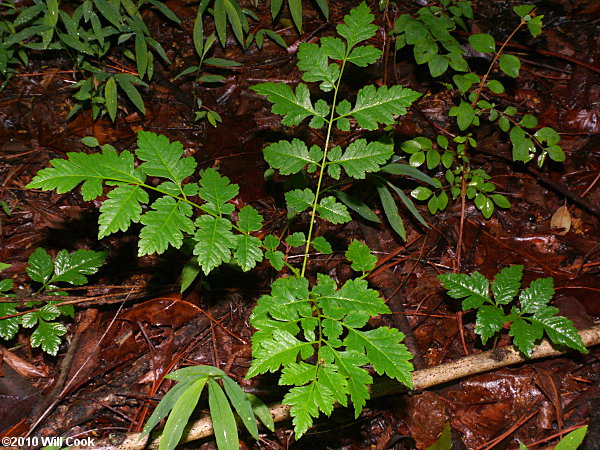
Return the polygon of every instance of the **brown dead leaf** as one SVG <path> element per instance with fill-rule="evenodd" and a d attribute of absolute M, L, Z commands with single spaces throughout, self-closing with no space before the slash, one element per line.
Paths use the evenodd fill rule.
<path fill-rule="evenodd" d="M 555 234 L 562 236 L 566 235 L 569 231 L 571 227 L 571 216 L 567 206 L 561 206 L 553 215 L 551 219 L 551 229 L 556 230 Z"/>

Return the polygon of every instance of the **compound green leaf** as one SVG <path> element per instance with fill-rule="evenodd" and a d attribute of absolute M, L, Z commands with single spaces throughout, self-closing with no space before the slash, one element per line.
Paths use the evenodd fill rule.
<path fill-rule="evenodd" d="M 584 353 L 588 353 L 588 351 L 585 347 L 572 321 L 567 318 L 562 316 L 542 317 L 534 316 L 531 320 L 542 325 L 547 335 L 554 344 L 566 346 Z"/>
<path fill-rule="evenodd" d="M 144 163 L 139 167 L 149 176 L 166 178 L 180 186 L 184 179 L 193 174 L 197 164 L 192 156 L 183 158 L 183 147 L 181 143 L 177 141 L 171 143 L 166 136 L 144 131 L 138 131 L 138 148 L 135 153 Z"/>
<path fill-rule="evenodd" d="M 213 168 L 207 168 L 204 172 L 200 181 L 200 188 L 198 194 L 206 203 L 202 205 L 204 209 L 218 215 L 231 214 L 235 208 L 233 204 L 227 203 L 237 195 L 240 187 L 236 184 L 231 184 L 229 178 L 221 175 Z"/>
<path fill-rule="evenodd" d="M 331 254 L 333 250 L 332 249 L 331 244 L 322 236 L 318 236 L 313 239 L 312 244 L 315 250 L 321 253 L 326 254 Z"/>
<path fill-rule="evenodd" d="M 126 231 L 130 226 L 132 222 L 137 223 L 140 221 L 142 210 L 140 203 L 146 204 L 149 200 L 148 195 L 139 185 L 123 184 L 110 191 L 107 196 L 108 198 L 100 207 L 100 215 L 98 220 L 99 226 L 98 238 L 100 239 L 112 233 L 119 231 Z"/>
<path fill-rule="evenodd" d="M 383 52 L 375 47 L 369 45 L 365 46 L 361 46 L 353 48 L 348 57 L 347 61 L 352 63 L 359 67 L 366 67 L 376 62 L 381 56 Z"/>
<path fill-rule="evenodd" d="M 529 323 L 517 316 L 518 317 L 511 317 L 513 320 L 510 328 L 509 333 L 513 338 L 513 344 L 524 354 L 529 357 L 531 356 L 531 352 L 537 341 L 543 337 L 543 326 L 537 323 Z"/>
<path fill-rule="evenodd" d="M 290 141 L 283 140 L 269 145 L 264 149 L 264 155 L 265 159 L 273 168 L 277 169 L 284 175 L 288 175 L 296 173 L 303 169 L 308 164 L 320 162 L 313 160 L 305 143 L 297 138 Z"/>
<path fill-rule="evenodd" d="M 229 402 L 223 390 L 216 380 L 211 378 L 208 380 L 209 404 L 210 412 L 215 436 L 218 448 L 226 450 L 237 450 L 239 446 L 237 426 L 235 418 Z"/>
<path fill-rule="evenodd" d="M 475 331 L 481 338 L 483 344 L 485 345 L 488 339 L 494 336 L 497 332 L 501 330 L 506 320 L 506 318 L 503 312 L 499 307 L 491 305 L 483 305 L 478 308 L 475 327 Z"/>
<path fill-rule="evenodd" d="M 298 68 L 303 72 L 302 79 L 307 82 L 321 82 L 320 89 L 326 92 L 331 91 L 335 86 L 340 74 L 340 68 L 336 63 L 329 64 L 329 59 L 324 49 L 317 44 L 311 43 L 303 43 L 299 45 L 298 56 Z"/>
<path fill-rule="evenodd" d="M 296 387 L 292 388 L 285 396 L 283 400 L 284 404 L 291 405 L 290 413 L 293 418 L 295 433 L 298 440 L 312 425 L 313 419 L 319 416 L 320 412 L 330 415 L 333 409 L 335 399 L 333 393 L 328 387 L 316 380 L 308 385 Z"/>
<path fill-rule="evenodd" d="M 330 196 L 328 197 L 324 197 L 320 202 L 317 208 L 319 215 L 324 219 L 334 224 L 346 223 L 350 221 L 351 218 L 345 205 L 336 201 L 334 197 Z"/>
<path fill-rule="evenodd" d="M 60 323 L 49 322 L 39 319 L 37 327 L 32 334 L 30 338 L 30 344 L 32 348 L 41 347 L 43 351 L 55 357 L 60 346 L 61 338 L 59 338 L 67 332 L 66 327 Z"/>
<path fill-rule="evenodd" d="M 292 209 L 298 213 L 299 213 L 312 206 L 315 199 L 315 195 L 308 187 L 303 190 L 299 189 L 292 190 L 285 193 L 285 197 L 288 210 Z"/>
<path fill-rule="evenodd" d="M 67 153 L 68 160 L 55 159 L 50 162 L 53 167 L 42 169 L 26 187 L 31 188 L 39 188 L 43 190 L 56 190 L 58 194 L 72 191 L 78 184 L 83 182 L 81 190 L 84 201 L 90 201 L 103 194 L 102 184 L 104 180 L 126 183 L 138 184 L 143 183 L 144 179 L 138 170 L 134 169 L 134 157 L 129 151 L 123 151 L 120 155 L 112 148 L 104 148 L 103 153 L 88 154 L 84 153 Z"/>
<path fill-rule="evenodd" d="M 374 16 L 365 2 L 362 2 L 359 6 L 351 10 L 350 14 L 344 16 L 344 24 L 339 24 L 336 28 L 338 34 L 346 39 L 349 49 L 361 42 L 369 39 L 374 36 L 377 31 L 377 25 L 373 24 Z"/>
<path fill-rule="evenodd" d="M 363 243 L 357 240 L 353 240 L 345 254 L 346 257 L 351 263 L 352 270 L 366 272 L 373 270 L 377 262 L 377 257 L 371 253 L 371 249 Z"/>
<path fill-rule="evenodd" d="M 175 248 L 180 248 L 183 242 L 184 233 L 193 234 L 195 229 L 191 218 L 192 214 L 192 207 L 187 203 L 180 201 L 168 196 L 164 196 L 157 199 L 151 206 L 152 210 L 148 211 L 141 217 L 140 222 L 144 225 L 140 232 L 140 238 L 138 252 L 138 256 L 156 253 L 161 254 L 171 245 Z"/>
<path fill-rule="evenodd" d="M 505 305 L 511 302 L 513 298 L 519 294 L 524 266 L 522 265 L 515 265 L 506 267 L 496 275 L 492 284 L 492 291 L 494 295 L 494 302 L 498 305 Z"/>
<path fill-rule="evenodd" d="M 231 231 L 232 225 L 230 221 L 223 218 L 219 218 L 203 215 L 196 220 L 195 224 L 198 228 L 194 236 L 197 243 L 194 248 L 193 252 L 198 258 L 198 262 L 202 268 L 203 272 L 207 275 L 216 267 L 225 262 L 229 261 L 231 257 L 231 251 L 237 247 L 238 243 L 236 237 Z"/>
<path fill-rule="evenodd" d="M 367 172 L 374 172 L 379 170 L 380 166 L 386 162 L 394 152 L 393 145 L 377 141 L 367 142 L 367 139 L 359 139 L 349 144 L 339 159 L 332 161 L 332 163 L 341 165 L 349 176 L 356 179 L 364 179 Z"/>
<path fill-rule="evenodd" d="M 346 56 L 346 45 L 341 39 L 333 37 L 323 37 L 320 41 L 321 47 L 325 53 L 329 58 L 339 60 L 343 60 Z"/>
<path fill-rule="evenodd" d="M 258 262 L 262 261 L 263 257 L 263 253 L 261 249 L 261 241 L 256 237 L 243 234 L 237 236 L 238 243 L 234 255 L 238 263 L 243 271 L 248 271 L 255 267 Z"/>
<path fill-rule="evenodd" d="M 418 92 L 396 85 L 389 88 L 385 85 L 375 89 L 375 86 L 370 85 L 365 87 L 358 91 L 355 107 L 343 116 L 351 116 L 355 118 L 360 127 L 369 130 L 373 130 L 377 129 L 379 123 L 390 125 L 394 123 L 394 118 L 400 115 L 406 114 L 408 107 L 422 95 Z"/>
<path fill-rule="evenodd" d="M 237 226 L 244 232 L 248 233 L 260 230 L 262 227 L 263 217 L 259 214 L 257 210 L 250 206 L 246 205 L 239 211 L 238 215 L 238 219 Z"/>
<path fill-rule="evenodd" d="M 46 283 L 52 275 L 54 268 L 51 256 L 46 251 L 39 246 L 29 257 L 28 262 L 27 273 L 31 279 L 40 283 Z"/>
<path fill-rule="evenodd" d="M 92 275 L 96 273 L 106 258 L 107 252 L 97 252 L 89 250 L 77 250 L 70 255 L 65 249 L 59 251 L 54 261 L 54 274 L 50 280 L 49 283 L 66 282 L 75 285 L 82 285 L 88 282 L 86 275 Z"/>
<path fill-rule="evenodd" d="M 519 298 L 521 306 L 520 313 L 535 314 L 545 309 L 554 295 L 553 278 L 549 277 L 532 281 L 529 287 L 523 290 Z"/>
<path fill-rule="evenodd" d="M 258 348 L 253 353 L 254 359 L 246 377 L 251 378 L 262 373 L 268 372 L 275 372 L 282 366 L 295 363 L 299 354 L 304 360 L 314 353 L 313 342 L 303 342 L 299 340 L 289 332 L 281 329 L 275 329 L 272 335 L 272 339 L 261 341 Z"/>
<path fill-rule="evenodd" d="M 364 406 L 369 398 L 369 392 L 367 386 L 372 384 L 373 380 L 367 371 L 360 366 L 368 364 L 368 359 L 363 353 L 347 350 L 349 351 L 335 352 L 335 362 L 338 367 L 339 373 L 347 379 L 347 383 L 348 393 L 355 409 L 355 417 L 358 417 Z"/>
<path fill-rule="evenodd" d="M 411 373 L 413 366 L 410 362 L 412 355 L 401 342 L 405 336 L 395 328 L 379 327 L 372 330 L 364 331 L 350 329 L 348 335 L 344 341 L 350 351 L 365 352 L 375 371 L 380 375 L 384 374 L 391 378 L 396 379 L 410 388 L 412 388 L 412 378 Z"/>
<path fill-rule="evenodd" d="M 21 321 L 21 317 L 11 317 L 0 320 L 0 337 L 6 340 L 10 340 L 15 336 L 19 329 L 19 325 Z M 0 302 L 0 317 L 9 315 L 16 314 L 19 312 L 14 308 L 19 304 L 8 302 Z"/>
<path fill-rule="evenodd" d="M 465 298 L 462 303 L 462 307 L 464 311 L 473 308 L 478 308 L 485 303 L 491 301 L 489 294 L 489 283 L 487 279 L 477 271 L 470 275 L 451 273 L 439 275 L 438 277 L 448 291 L 447 294 L 451 297 L 456 299 Z"/>
<path fill-rule="evenodd" d="M 296 125 L 306 118 L 312 116 L 319 116 L 312 104 L 310 98 L 310 93 L 306 85 L 302 83 L 298 84 L 295 94 L 290 86 L 284 83 L 280 83 L 266 82 L 250 88 L 261 95 L 265 95 L 272 104 L 272 112 L 276 114 L 284 115 L 282 122 L 283 125 L 290 126 Z"/>

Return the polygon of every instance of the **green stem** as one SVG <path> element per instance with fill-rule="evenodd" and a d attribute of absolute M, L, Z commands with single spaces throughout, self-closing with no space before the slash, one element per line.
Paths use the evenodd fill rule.
<path fill-rule="evenodd" d="M 351 49 L 348 48 L 340 69 L 340 73 L 334 91 L 334 95 L 331 108 L 330 118 L 328 122 L 327 131 L 322 160 L 320 164 L 319 175 L 315 197 L 312 207 L 311 217 L 302 266 L 300 276 L 304 278 L 308 261 L 309 252 L 316 215 L 316 211 L 318 204 L 321 191 L 323 176 L 327 162 L 327 158 L 333 125 L 335 120 L 334 116 L 337 103 L 337 98 L 342 77 L 346 62 Z"/>

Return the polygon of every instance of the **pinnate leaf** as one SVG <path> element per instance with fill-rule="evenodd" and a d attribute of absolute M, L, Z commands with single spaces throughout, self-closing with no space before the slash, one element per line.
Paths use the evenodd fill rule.
<path fill-rule="evenodd" d="M 554 344 L 566 346 L 584 353 L 588 353 L 572 321 L 567 318 L 562 316 L 543 317 L 533 316 L 532 323 L 538 323 L 542 325 L 547 335 Z"/>
<path fill-rule="evenodd" d="M 197 242 L 192 253 L 198 257 L 198 262 L 207 276 L 213 269 L 221 264 L 230 260 L 232 250 L 236 249 L 238 242 L 235 235 L 231 231 L 232 225 L 230 221 L 226 219 L 203 215 L 196 220 L 195 224 L 198 228 L 194 236 Z"/>
<path fill-rule="evenodd" d="M 213 168 L 208 168 L 204 172 L 200 182 L 199 196 L 207 203 L 203 205 L 204 209 L 214 214 L 220 215 L 232 213 L 235 208 L 234 205 L 227 203 L 238 194 L 239 188 L 237 184 L 231 184 L 229 178 L 221 175 Z"/>
<path fill-rule="evenodd" d="M 521 284 L 522 275 L 524 266 L 520 265 L 514 265 L 505 268 L 495 276 L 492 286 L 492 291 L 494 295 L 494 300 L 497 305 L 504 305 L 510 303 L 514 297 L 518 295 Z"/>
<path fill-rule="evenodd" d="M 354 108 L 345 115 L 354 117 L 358 123 L 360 127 L 369 130 L 376 130 L 379 124 L 392 125 L 395 117 L 406 114 L 407 110 L 415 100 L 419 98 L 421 94 L 410 89 L 397 85 L 391 87 L 383 86 L 376 88 L 370 84 L 359 90 Z"/>
<path fill-rule="evenodd" d="M 530 286 L 526 289 L 524 289 L 519 298 L 521 305 L 521 313 L 535 314 L 545 309 L 552 298 L 554 294 L 553 279 L 549 277 L 550 278 L 537 279 L 531 282 Z"/>
<path fill-rule="evenodd" d="M 51 256 L 46 251 L 39 246 L 29 257 L 28 262 L 27 273 L 31 279 L 40 283 L 46 283 L 52 275 L 54 268 Z"/>
<path fill-rule="evenodd" d="M 531 356 L 531 352 L 535 344 L 535 342 L 542 338 L 544 330 L 543 326 L 537 322 L 529 323 L 520 317 L 516 317 L 512 322 L 509 333 L 513 338 L 514 345 L 524 354 L 529 357 Z"/>
<path fill-rule="evenodd" d="M 353 240 L 345 254 L 346 257 L 351 263 L 352 270 L 366 272 L 373 270 L 377 262 L 377 257 L 371 253 L 371 251 L 369 247 L 363 243 L 357 240 Z"/>
<path fill-rule="evenodd" d="M 237 226 L 243 231 L 248 233 L 260 230 L 262 227 L 263 217 L 252 207 L 247 205 L 240 210 L 238 214 L 238 219 Z"/>
<path fill-rule="evenodd" d="M 301 212 L 310 207 L 313 203 L 315 199 L 315 194 L 308 188 L 303 189 L 305 190 L 296 189 L 285 193 L 286 202 L 288 209 L 292 209 L 297 212 Z"/>
<path fill-rule="evenodd" d="M 58 193 L 63 193 L 71 191 L 79 184 L 83 182 L 81 190 L 84 201 L 92 200 L 103 194 L 103 181 L 108 180 L 124 183 L 141 184 L 145 179 L 140 171 L 135 169 L 133 155 L 126 150 L 119 154 L 113 149 L 106 147 L 102 153 L 91 154 L 81 153 L 67 153 L 68 160 L 55 159 L 50 162 L 53 167 L 42 169 L 26 187 L 31 188 L 38 188 L 44 190 L 54 190 Z"/>
<path fill-rule="evenodd" d="M 82 285 L 88 282 L 86 275 L 90 275 L 95 274 L 104 262 L 107 252 L 97 252 L 89 250 L 78 250 L 69 255 L 68 251 L 63 249 L 59 251 L 54 261 L 54 274 L 50 280 L 51 283 L 62 282 L 66 282 L 75 285 Z"/>
<path fill-rule="evenodd" d="M 272 113 L 283 115 L 282 125 L 293 126 L 298 124 L 307 117 L 320 115 L 315 111 L 310 98 L 310 93 L 307 86 L 302 83 L 298 84 L 295 94 L 290 86 L 284 83 L 279 83 L 267 82 L 251 87 L 255 91 L 261 95 L 265 95 L 272 104 Z"/>
<path fill-rule="evenodd" d="M 6 340 L 10 340 L 15 336 L 18 331 L 20 322 L 20 317 L 11 317 L 0 320 L 0 337 Z M 0 302 L 0 317 L 19 313 L 16 309 L 17 303 L 7 302 Z"/>
<path fill-rule="evenodd" d="M 288 175 L 296 173 L 303 169 L 307 164 L 314 163 L 319 163 L 318 159 L 314 160 L 309 152 L 308 148 L 304 142 L 294 138 L 291 142 L 283 140 L 276 143 L 271 144 L 264 149 L 264 155 L 265 159 L 273 168 L 277 169 L 284 175 Z"/>
<path fill-rule="evenodd" d="M 259 346 L 253 353 L 254 359 L 246 377 L 249 378 L 268 371 L 275 372 L 282 366 L 295 363 L 299 354 L 303 359 L 307 358 L 314 353 L 313 342 L 303 342 L 299 340 L 289 332 L 284 330 L 276 329 L 273 333 L 273 339 L 262 341 Z"/>
<path fill-rule="evenodd" d="M 506 319 L 503 312 L 499 307 L 492 305 L 483 305 L 478 308 L 475 327 L 475 331 L 481 338 L 483 344 L 485 345 L 488 339 L 494 336 L 503 326 Z"/>
<path fill-rule="evenodd" d="M 299 438 L 304 434 L 313 423 L 313 419 L 319 416 L 320 412 L 330 415 L 333 410 L 334 400 L 333 392 L 326 386 L 317 380 L 307 385 L 292 388 L 284 397 L 283 402 L 291 406 L 290 412 L 292 416 L 296 437 Z"/>
<path fill-rule="evenodd" d="M 324 219 L 334 224 L 346 223 L 350 221 L 351 218 L 345 205 L 336 201 L 335 197 L 329 196 L 322 199 L 319 204 L 317 210 L 320 216 Z"/>
<path fill-rule="evenodd" d="M 465 298 L 462 303 L 463 310 L 467 310 L 473 308 L 478 308 L 486 302 L 492 301 L 489 297 L 489 282 L 484 276 L 477 272 L 470 275 L 449 273 L 450 274 L 443 274 L 438 277 L 442 282 L 444 286 L 448 291 L 448 295 L 456 299 Z"/>
<path fill-rule="evenodd" d="M 56 356 L 60 345 L 61 339 L 60 337 L 66 333 L 67 331 L 66 327 L 60 323 L 50 322 L 40 319 L 37 327 L 32 334 L 30 338 L 30 344 L 32 348 L 39 347 L 41 346 L 42 350 L 51 355 Z"/>
<path fill-rule="evenodd" d="M 319 88 L 325 92 L 331 91 L 334 87 L 340 75 L 340 68 L 336 63 L 329 64 L 329 59 L 325 50 L 317 44 L 311 43 L 303 43 L 299 45 L 298 54 L 298 68 L 303 72 L 302 79 L 307 82 L 322 82 Z"/>
<path fill-rule="evenodd" d="M 387 161 L 394 152 L 392 143 L 387 143 L 376 141 L 366 143 L 366 139 L 358 139 L 350 144 L 339 158 L 332 161 L 332 163 L 341 165 L 349 176 L 356 179 L 364 179 L 367 172 L 375 172 Z"/>
<path fill-rule="evenodd" d="M 100 215 L 98 220 L 99 226 L 98 238 L 100 239 L 112 233 L 119 231 L 126 231 L 130 226 L 132 222 L 137 223 L 141 220 L 142 208 L 141 203 L 146 204 L 149 200 L 148 195 L 139 185 L 123 184 L 110 191 L 107 196 L 108 198 L 100 207 Z"/>
<path fill-rule="evenodd" d="M 377 31 L 377 25 L 373 25 L 374 16 L 364 1 L 359 6 L 351 10 L 350 14 L 344 16 L 344 23 L 338 25 L 336 29 L 339 35 L 345 38 L 348 44 L 348 48 L 352 48 L 359 43 L 367 40 L 374 36 Z"/>
<path fill-rule="evenodd" d="M 151 206 L 152 210 L 145 213 L 141 218 L 140 222 L 144 225 L 140 232 L 140 239 L 139 243 L 138 256 L 156 253 L 161 254 L 171 245 L 175 248 L 180 248 L 183 242 L 183 233 L 194 233 L 194 224 L 190 218 L 192 215 L 192 209 L 189 204 L 168 196 L 164 196 L 157 199 Z"/>
<path fill-rule="evenodd" d="M 376 62 L 382 55 L 382 51 L 372 46 L 368 45 L 366 46 L 361 46 L 353 48 L 349 56 L 348 57 L 347 61 L 352 63 L 360 67 L 366 67 Z"/>

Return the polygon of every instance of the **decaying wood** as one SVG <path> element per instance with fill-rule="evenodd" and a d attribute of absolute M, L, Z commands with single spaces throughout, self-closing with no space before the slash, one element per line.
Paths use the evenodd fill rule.
<path fill-rule="evenodd" d="M 532 360 L 556 356 L 566 353 L 566 351 L 554 348 L 546 339 L 533 349 L 531 358 L 526 358 L 512 346 L 508 346 L 464 357 L 457 360 L 413 372 L 414 390 L 420 390 L 435 386 L 472 375 Z M 150 438 L 139 439 L 139 432 L 122 436 L 120 442 L 115 441 L 115 436 L 112 441 L 104 440 L 95 442 L 94 448 L 98 450 L 133 450 L 147 448 L 153 449 L 158 447 L 160 433 L 153 433 Z M 189 428 L 189 432 L 182 437 L 182 443 L 209 437 L 213 434 L 212 423 L 209 417 L 195 421 Z M 404 386 L 392 380 L 381 378 L 371 388 L 372 398 L 401 393 L 406 390 Z M 600 344 L 600 325 L 582 330 L 579 333 L 585 346 L 590 347 Z M 289 406 L 278 404 L 270 409 L 276 423 L 289 418 Z M 80 447 L 70 447 L 75 449 Z"/>

